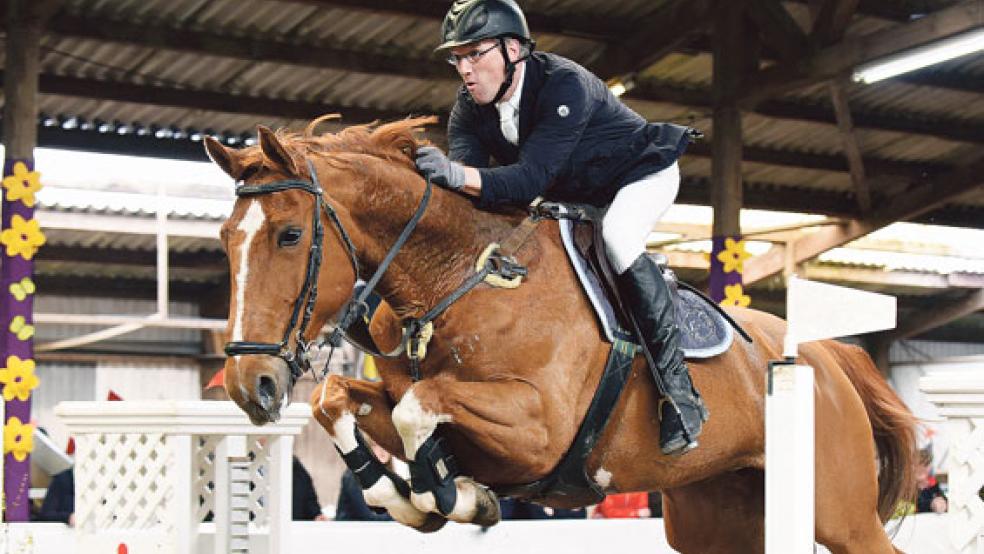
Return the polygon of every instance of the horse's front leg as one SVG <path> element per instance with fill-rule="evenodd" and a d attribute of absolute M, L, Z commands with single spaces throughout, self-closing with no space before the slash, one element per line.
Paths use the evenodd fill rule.
<path fill-rule="evenodd" d="M 518 473 L 534 473 L 550 466 L 544 455 L 549 444 L 542 399 L 536 389 L 527 382 L 506 380 L 492 382 L 458 381 L 450 377 L 441 376 L 416 383 L 407 391 L 393 410 L 393 423 L 402 440 L 405 454 L 410 463 L 413 489 L 410 500 L 419 510 L 440 513 L 457 522 L 468 522 L 486 526 L 494 525 L 500 518 L 498 500 L 493 492 L 469 477 L 455 476 L 453 459 L 444 443 L 434 433 L 440 423 L 450 424 L 480 450 L 488 462 L 498 465 L 497 477 Z"/>
<path fill-rule="evenodd" d="M 363 495 L 368 505 L 386 509 L 395 520 L 423 532 L 437 531 L 447 522 L 443 516 L 418 510 L 409 500 L 409 486 L 402 478 L 387 469 L 375 456 L 361 437 L 359 429 L 363 429 L 381 446 L 389 452 L 398 451 L 401 441 L 392 424 L 390 402 L 381 383 L 372 383 L 331 374 L 326 380 L 312 392 L 311 404 L 314 417 L 328 433 L 347 465 L 363 488 Z"/>

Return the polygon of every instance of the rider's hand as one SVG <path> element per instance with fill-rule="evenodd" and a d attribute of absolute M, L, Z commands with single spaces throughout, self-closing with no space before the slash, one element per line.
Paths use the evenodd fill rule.
<path fill-rule="evenodd" d="M 415 163 L 418 170 L 425 178 L 440 186 L 456 191 L 460 191 L 464 187 L 466 179 L 464 167 L 460 164 L 449 160 L 441 150 L 432 146 L 426 146 L 416 149 Z"/>

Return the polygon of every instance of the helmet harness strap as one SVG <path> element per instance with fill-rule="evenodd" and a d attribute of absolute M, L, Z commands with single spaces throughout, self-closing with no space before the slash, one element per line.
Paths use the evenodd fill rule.
<path fill-rule="evenodd" d="M 498 103 L 512 84 L 515 74 L 516 64 L 528 58 L 535 44 L 531 41 L 528 45 L 523 45 L 521 52 L 522 54 L 518 60 L 512 61 L 509 56 L 506 43 L 506 37 L 500 36 L 497 38 L 505 64 L 505 78 L 497 93 L 489 104 L 494 105 Z"/>

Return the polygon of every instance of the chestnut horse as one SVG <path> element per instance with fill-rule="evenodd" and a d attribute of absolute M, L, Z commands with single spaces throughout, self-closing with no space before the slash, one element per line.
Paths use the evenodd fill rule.
<path fill-rule="evenodd" d="M 439 425 L 463 475 L 455 479 L 457 498 L 446 519 L 489 526 L 499 519 L 495 495 L 486 486 L 530 483 L 550 472 L 570 446 L 593 395 L 612 345 L 606 343 L 562 246 L 556 222 L 545 221 L 516 253 L 529 275 L 518 288 L 507 290 L 479 284 L 437 318 L 418 382 L 410 379 L 406 358 L 377 360 L 381 381 L 373 383 L 330 374 L 312 395 L 313 414 L 344 454 L 355 450 L 357 428 L 400 457 L 411 459 Z M 359 271 L 364 278 L 376 269 L 421 202 L 426 186 L 412 162 L 419 129 L 433 118 L 347 128 L 336 134 L 314 135 L 315 120 L 303 134 L 259 128 L 259 145 L 233 151 L 210 139 L 205 144 L 212 159 L 243 188 L 290 181 L 299 185 L 240 196 L 220 235 L 231 265 L 229 337 L 236 344 L 266 344 L 264 351 L 239 350 L 225 362 L 225 387 L 256 425 L 276 420 L 288 399 L 296 368 L 276 354 L 276 347 L 294 348 L 298 315 L 310 302 L 311 324 L 300 328 L 305 341 L 311 341 L 349 299 Z M 762 552 L 764 541 L 764 387 L 767 362 L 781 358 L 784 322 L 768 314 L 748 309 L 727 310 L 755 340 L 751 344 L 739 339 L 719 357 L 690 362 L 693 379 L 711 411 L 697 449 L 680 458 L 660 454 L 656 389 L 643 359 L 637 357 L 615 412 L 587 462 L 588 475 L 608 492 L 662 490 L 668 541 L 684 553 Z M 894 553 L 883 526 L 898 501 L 914 492 L 913 465 L 915 421 L 862 350 L 829 340 L 802 345 L 800 360 L 816 369 L 816 538 L 834 553 Z M 388 348 L 400 343 L 402 318 L 422 315 L 472 275 L 477 257 L 489 243 L 503 240 L 523 220 L 524 212 L 490 213 L 476 210 L 465 196 L 435 188 L 423 217 L 377 285 L 385 300 L 370 327 L 377 343 Z M 391 478 L 385 477 L 365 492 L 368 503 L 388 509 L 396 520 L 423 531 L 443 525 L 432 494 L 398 495 Z M 309 257 L 316 240 L 324 245 L 313 257 L 321 264 L 312 271 Z M 309 189 L 320 182 L 321 196 Z"/>

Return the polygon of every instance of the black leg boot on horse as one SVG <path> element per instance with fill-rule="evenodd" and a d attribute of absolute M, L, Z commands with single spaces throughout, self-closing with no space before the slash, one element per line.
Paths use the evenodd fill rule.
<path fill-rule="evenodd" d="M 627 270 L 617 276 L 616 281 L 636 328 L 636 332 L 643 347 L 648 353 L 647 357 L 654 375 L 664 397 L 659 406 L 661 451 L 666 455 L 683 454 L 697 447 L 697 438 L 708 415 L 702 399 L 694 387 L 680 345 L 680 332 L 675 319 L 675 309 L 669 288 L 665 281 L 657 264 L 646 254 L 641 254 Z"/>

